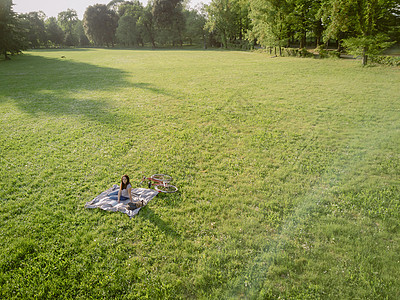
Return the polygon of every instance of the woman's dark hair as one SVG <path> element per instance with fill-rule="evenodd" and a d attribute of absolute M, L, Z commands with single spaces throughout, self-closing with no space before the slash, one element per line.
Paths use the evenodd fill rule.
<path fill-rule="evenodd" d="M 121 190 L 126 189 L 128 184 L 130 183 L 129 176 L 127 175 L 123 175 L 121 178 Z M 127 182 L 125 185 L 123 182 L 123 178 L 125 177 L 127 178 Z"/>

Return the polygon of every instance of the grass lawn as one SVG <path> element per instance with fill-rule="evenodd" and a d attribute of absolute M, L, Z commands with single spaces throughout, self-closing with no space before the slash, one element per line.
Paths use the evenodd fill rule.
<path fill-rule="evenodd" d="M 362 67 L 360 61 L 274 58 L 258 53 L 228 51 L 138 50 L 76 49 L 72 50 L 30 51 L 9 61 L 0 62 L 0 298 L 7 299 L 239 299 L 400 299 L 400 69 L 385 67 Z M 123 173 L 130 175 L 134 188 L 144 174 L 164 173 L 172 175 L 179 192 L 171 195 L 158 195 L 133 220 L 122 214 L 84 208 L 85 203 L 120 180 Z"/>

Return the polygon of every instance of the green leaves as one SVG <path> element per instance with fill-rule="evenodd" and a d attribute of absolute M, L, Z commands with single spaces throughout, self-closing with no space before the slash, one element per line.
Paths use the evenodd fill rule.
<path fill-rule="evenodd" d="M 373 36 L 363 36 L 355 37 L 343 40 L 343 45 L 351 55 L 356 56 L 362 56 L 363 65 L 367 65 L 367 57 L 373 55 L 381 54 L 384 50 L 396 43 L 394 42 L 390 42 L 390 38 L 385 34 L 381 33 Z"/>
<path fill-rule="evenodd" d="M 355 56 L 364 55 L 375 55 L 380 54 L 386 49 L 393 45 L 396 42 L 391 42 L 389 37 L 385 34 L 381 33 L 371 36 L 364 36 L 349 38 L 343 40 L 343 46 L 347 49 L 349 53 Z"/>
<path fill-rule="evenodd" d="M 92 6 L 90 6 L 86 9 L 83 20 L 83 25 L 85 29 L 85 33 L 94 44 L 99 46 L 114 44 L 114 38 L 115 34 L 118 24 L 118 17 L 116 13 L 105 5 L 101 4 L 96 4 Z"/>

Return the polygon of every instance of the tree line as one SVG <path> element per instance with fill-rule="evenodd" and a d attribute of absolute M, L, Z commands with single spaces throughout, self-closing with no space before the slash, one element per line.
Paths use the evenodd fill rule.
<path fill-rule="evenodd" d="M 183 0 L 154 0 L 145 5 L 137 0 L 131 1 L 113 0 L 106 5 L 102 4 L 97 4 L 87 7 L 82 20 L 79 20 L 77 12 L 72 8 L 59 13 L 57 17 L 47 17 L 42 11 L 20 14 L 14 13 L 12 0 L 0 0 L 0 52 L 6 56 L 31 48 L 76 46 L 74 47 L 91 46 L 103 46 L 112 47 L 116 44 L 129 47 L 135 47 L 149 45 L 153 47 L 166 46 L 181 46 L 185 44 L 197 44 L 213 46 L 217 44 L 205 28 L 206 18 L 205 13 L 194 9 L 190 9 L 183 4 Z"/>
<path fill-rule="evenodd" d="M 378 54 L 384 49 L 400 41 L 400 0 L 213 0 L 207 8 L 208 14 L 207 27 L 214 31 L 225 48 L 231 44 L 242 45 L 259 45 L 275 49 L 280 55 L 283 48 L 295 47 L 304 50 L 308 43 L 322 52 L 333 42 L 336 44 L 337 51 L 340 52 L 345 48 L 349 54 L 361 55 L 365 65 L 368 55 Z"/>
<path fill-rule="evenodd" d="M 400 0 L 214 0 L 198 9 L 190 9 L 184 4 L 184 0 L 150 0 L 146 6 L 138 1 L 113 0 L 106 5 L 98 4 L 87 7 L 82 21 L 78 19 L 77 12 L 71 9 L 59 13 L 57 17 L 46 18 L 43 12 L 32 12 L 25 14 L 17 14 L 12 11 L 12 0 L 0 0 L 0 49 L 5 55 L 29 48 L 69 46 L 112 46 L 116 44 L 131 47 L 150 45 L 155 48 L 161 46 L 181 46 L 185 44 L 200 44 L 206 47 L 237 47 L 248 49 L 257 46 L 273 49 L 277 55 L 281 54 L 283 48 L 291 48 L 304 49 L 308 46 L 313 46 L 321 52 L 333 43 L 339 53 L 344 48 L 351 54 L 363 56 L 363 62 L 366 63 L 368 55 L 376 54 L 400 40 Z"/>

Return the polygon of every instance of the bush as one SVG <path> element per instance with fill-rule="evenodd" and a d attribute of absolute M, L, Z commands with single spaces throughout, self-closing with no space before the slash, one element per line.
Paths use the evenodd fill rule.
<path fill-rule="evenodd" d="M 319 54 L 319 58 L 325 58 L 329 57 L 328 54 L 329 56 L 328 52 L 329 53 L 323 46 L 320 46 L 315 49 L 318 54 Z"/>
<path fill-rule="evenodd" d="M 328 51 L 328 57 L 333 58 L 340 58 L 340 51 L 334 50 L 330 51 Z"/>
<path fill-rule="evenodd" d="M 377 55 L 373 55 L 375 56 L 370 56 L 370 62 L 390 66 L 400 66 L 400 57 L 393 56 Z"/>
<path fill-rule="evenodd" d="M 235 41 L 227 44 L 228 48 L 233 49 L 249 50 L 253 47 L 252 46 L 247 40 L 237 40 Z"/>
<path fill-rule="evenodd" d="M 302 48 L 301 50 L 300 48 L 300 56 L 303 57 L 314 57 L 314 54 L 313 53 L 308 51 L 306 48 Z"/>
<path fill-rule="evenodd" d="M 287 56 L 304 57 L 313 57 L 313 53 L 309 52 L 306 48 L 298 49 L 300 48 L 282 48 L 282 56 Z"/>
<path fill-rule="evenodd" d="M 315 49 L 318 54 L 319 54 L 319 58 L 340 58 L 340 52 L 336 50 L 326 50 L 323 45 L 321 45 Z"/>
<path fill-rule="evenodd" d="M 297 48 L 283 48 L 282 55 L 283 56 L 300 56 L 299 53 L 299 49 Z"/>

